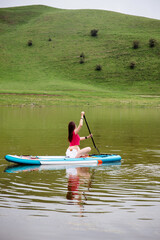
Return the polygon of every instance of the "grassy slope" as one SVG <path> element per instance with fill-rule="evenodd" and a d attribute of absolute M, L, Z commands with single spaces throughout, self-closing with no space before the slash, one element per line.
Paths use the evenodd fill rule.
<path fill-rule="evenodd" d="M 53 104 L 62 100 L 67 103 L 71 101 L 85 103 L 90 103 L 123 102 L 141 102 L 145 104 L 159 104 L 159 99 L 157 96 L 160 92 L 160 21 L 156 20 L 126 15 L 112 12 L 97 10 L 64 10 L 56 9 L 44 6 L 30 6 L 14 8 L 0 9 L 0 93 L 10 92 L 19 93 L 42 93 L 55 94 L 56 96 L 46 98 L 38 96 L 36 97 L 9 96 L 0 95 L 0 104 L 13 103 L 28 103 L 33 102 L 47 104 Z M 148 39 L 155 38 L 158 42 L 156 47 L 152 49 L 148 47 Z M 131 49 L 133 40 L 140 40 L 140 48 L 135 50 Z M 90 37 L 90 30 L 95 28 L 99 30 L 98 37 Z M 83 51 L 86 57 L 85 64 L 79 64 L 79 56 Z M 129 63 L 134 60 L 137 64 L 134 70 L 129 69 Z M 96 64 L 101 64 L 104 69 L 100 72 L 94 70 Z M 155 98 L 148 97 L 142 98 L 134 95 L 156 95 Z M 28 48 L 27 43 L 30 38 L 33 42 L 33 46 Z M 47 41 L 49 37 L 53 38 L 51 42 Z"/>

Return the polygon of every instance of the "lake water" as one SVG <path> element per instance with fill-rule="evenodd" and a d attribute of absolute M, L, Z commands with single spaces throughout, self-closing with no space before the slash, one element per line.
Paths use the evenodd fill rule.
<path fill-rule="evenodd" d="M 78 107 L 57 107 L 32 108 L 0 107 L 0 230 L 0 239 L 4 240 L 31 239 L 37 240 L 47 239 L 111 239 L 149 239 L 160 240 L 160 109 L 116 108 L 95 107 L 82 109 Z M 9 154 L 54 155 L 64 155 L 68 145 L 67 138 L 67 126 L 69 121 L 73 120 L 78 124 L 81 110 L 85 110 L 88 122 L 93 134 L 96 145 L 102 153 L 113 153 L 120 154 L 122 158 L 121 163 L 94 167 L 55 167 L 46 168 L 36 167 L 20 168 L 4 160 L 4 155 Z M 96 153 L 90 138 L 82 143 L 80 147 L 92 146 L 92 153 Z M 88 132 L 85 123 L 80 133 L 81 136 L 86 136 Z"/>

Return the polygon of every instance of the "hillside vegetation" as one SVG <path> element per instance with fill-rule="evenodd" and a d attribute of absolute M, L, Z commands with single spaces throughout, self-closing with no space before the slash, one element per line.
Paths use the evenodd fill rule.
<path fill-rule="evenodd" d="M 0 105 L 7 104 L 28 104 L 32 103 L 39 104 L 76 103 L 86 104 L 127 103 L 141 103 L 147 105 L 160 105 L 159 97 L 160 93 L 160 21 L 158 20 L 132 16 L 108 11 L 96 10 L 69 10 L 57 9 L 45 6 L 28 6 L 24 7 L 20 7 L 0 9 Z M 91 36 L 90 31 L 97 28 L 99 34 L 95 37 Z M 149 47 L 149 39 L 156 39 L 155 47 Z M 133 41 L 139 41 L 139 47 L 136 49 L 133 48 Z M 101 65 L 101 71 L 95 71 L 96 65 Z M 134 62 L 135 66 L 132 70 L 130 67 L 131 62 Z M 28 46 L 28 40 L 32 40 L 32 46 Z M 18 95 L 6 95 L 10 93 Z M 84 54 L 84 58 L 79 56 Z"/>

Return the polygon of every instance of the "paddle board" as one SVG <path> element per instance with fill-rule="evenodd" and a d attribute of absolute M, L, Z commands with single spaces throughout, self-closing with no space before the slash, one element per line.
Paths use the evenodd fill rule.
<path fill-rule="evenodd" d="M 93 164 L 101 164 L 105 163 L 121 161 L 121 157 L 120 155 L 110 154 L 102 154 L 98 155 L 90 155 L 86 157 L 76 158 L 71 158 L 64 156 L 30 156 L 20 155 L 22 156 L 14 155 L 6 155 L 5 158 L 7 161 L 19 164 L 32 165 L 47 165 L 51 164 L 58 165 L 75 165 L 80 164 L 84 165 Z"/>

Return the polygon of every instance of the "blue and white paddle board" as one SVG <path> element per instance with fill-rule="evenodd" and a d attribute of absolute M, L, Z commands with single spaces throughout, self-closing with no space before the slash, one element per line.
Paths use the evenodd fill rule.
<path fill-rule="evenodd" d="M 30 156 L 20 155 L 22 156 L 14 155 L 6 155 L 5 158 L 8 161 L 13 163 L 29 165 L 47 165 L 51 164 L 58 165 L 77 165 L 100 164 L 114 162 L 121 161 L 121 157 L 120 155 L 110 154 L 101 154 L 99 155 L 90 155 L 86 157 L 76 158 L 71 158 L 64 156 Z"/>

